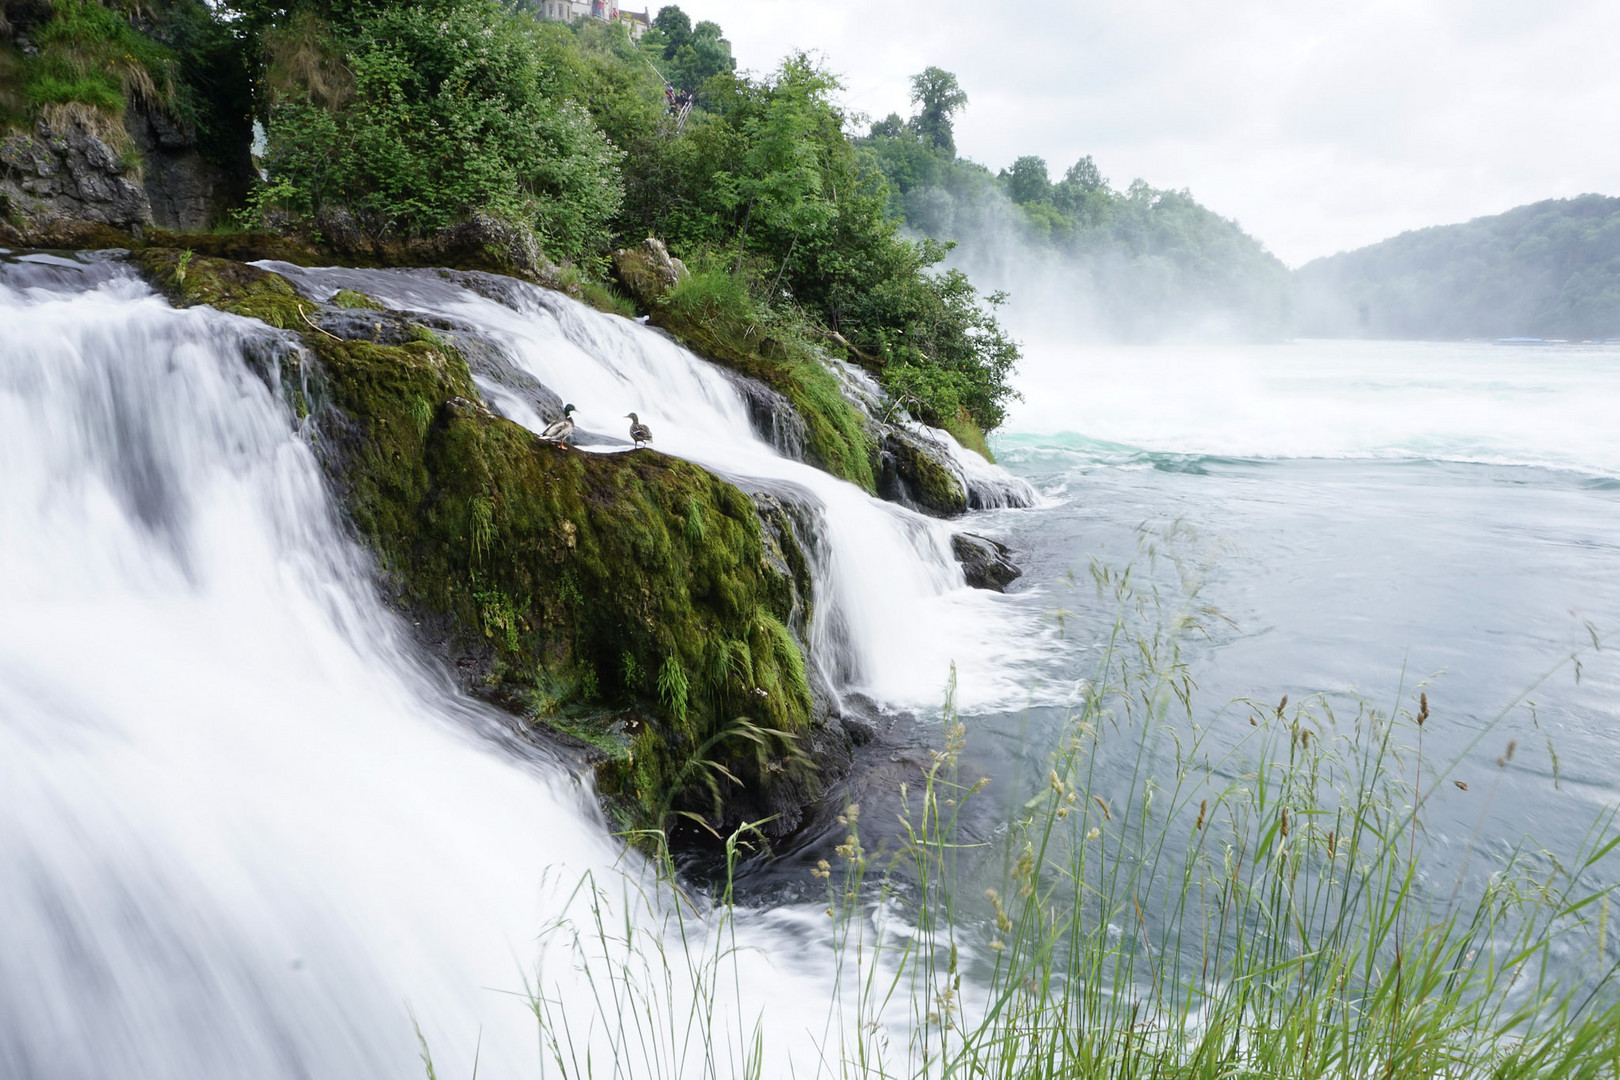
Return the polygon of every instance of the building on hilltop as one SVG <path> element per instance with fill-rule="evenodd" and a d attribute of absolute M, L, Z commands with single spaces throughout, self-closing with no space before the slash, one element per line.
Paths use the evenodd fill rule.
<path fill-rule="evenodd" d="M 652 27 L 650 6 L 647 11 L 639 12 L 620 11 L 618 15 L 619 21 L 623 22 L 628 26 L 632 40 L 639 40 L 644 33 Z"/>
<path fill-rule="evenodd" d="M 538 0 L 534 7 L 543 19 L 570 22 L 587 17 L 609 22 L 621 22 L 626 25 L 633 39 L 638 39 L 651 27 L 650 10 L 645 12 L 620 12 L 617 0 Z"/>

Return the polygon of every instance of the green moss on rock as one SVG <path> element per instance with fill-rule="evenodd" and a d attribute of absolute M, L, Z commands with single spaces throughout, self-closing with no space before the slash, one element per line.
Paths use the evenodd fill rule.
<path fill-rule="evenodd" d="M 747 495 L 697 466 L 650 450 L 600 455 L 559 448 L 483 407 L 463 357 L 431 334 L 396 346 L 338 339 L 313 331 L 306 318 L 313 306 L 277 275 L 241 263 L 150 249 L 135 256 L 148 277 L 178 304 L 205 304 L 297 331 L 318 360 L 327 409 L 318 415 L 317 442 L 354 527 L 372 548 L 399 603 L 443 628 L 474 691 L 604 748 L 618 748 L 599 769 L 599 785 L 632 825 L 666 824 L 673 812 L 699 813 L 718 827 L 801 806 L 819 784 L 799 745 L 814 723 L 802 651 L 785 625 L 794 617 L 797 587 Z"/>
<path fill-rule="evenodd" d="M 836 377 L 821 363 L 799 354 L 789 345 L 710 313 L 707 318 L 672 305 L 656 308 L 651 317 L 652 324 L 671 332 L 692 350 L 720 364 L 761 381 L 788 398 L 806 425 L 806 451 L 810 462 L 839 477 L 857 484 L 868 491 L 876 491 L 877 483 L 873 468 L 874 448 L 859 410 L 844 397 Z"/>
<path fill-rule="evenodd" d="M 190 249 L 150 248 L 134 253 L 133 259 L 152 285 L 179 306 L 207 305 L 220 310 L 260 320 L 276 328 L 301 331 L 310 329 L 306 314 L 315 306 L 300 296 L 289 282 L 280 276 L 253 266 L 231 260 L 196 254 Z"/>
<path fill-rule="evenodd" d="M 341 308 L 353 310 L 385 310 L 384 306 L 363 293 L 355 290 L 347 289 L 341 289 L 331 297 L 329 302 L 333 305 Z"/>
<path fill-rule="evenodd" d="M 961 480 L 942 460 L 941 452 L 903 429 L 888 429 L 883 442 L 880 493 L 885 497 L 937 516 L 954 517 L 968 510 L 968 494 Z"/>

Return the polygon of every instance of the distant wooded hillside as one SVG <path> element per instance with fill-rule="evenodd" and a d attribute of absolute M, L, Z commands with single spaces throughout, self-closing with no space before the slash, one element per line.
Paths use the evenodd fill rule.
<path fill-rule="evenodd" d="M 1620 198 L 1584 195 L 1571 199 L 1548 200 L 1464 223 L 1412 231 L 1361 249 L 1313 261 L 1296 271 L 1296 326 L 1301 335 L 1337 337 L 1472 338 L 1525 337 L 1584 339 L 1620 337 Z"/>
<path fill-rule="evenodd" d="M 1113 187 L 1087 155 L 1054 180 L 1044 159 L 1026 155 L 998 173 L 957 155 L 952 119 L 968 105 L 954 74 L 931 67 L 912 79 L 914 114 L 908 118 L 895 114 L 874 123 L 859 145 L 867 160 L 887 181 L 891 212 L 916 233 L 958 245 L 952 259 L 986 287 L 1010 291 L 1016 304 L 1048 326 L 1130 340 L 1153 340 L 1176 336 L 1277 337 L 1287 332 L 1290 275 L 1286 267 L 1237 224 L 1200 205 L 1187 190 L 1161 190 L 1137 179 L 1122 191 Z"/>

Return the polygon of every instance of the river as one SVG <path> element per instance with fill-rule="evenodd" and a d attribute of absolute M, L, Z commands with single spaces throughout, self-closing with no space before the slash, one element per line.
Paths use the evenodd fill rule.
<path fill-rule="evenodd" d="M 575 886 L 590 880 L 622 927 L 655 941 L 669 926 L 644 866 L 613 842 L 586 789 L 552 756 L 512 737 L 510 719 L 460 697 L 376 598 L 366 557 L 347 538 L 294 416 L 249 363 L 267 330 L 205 309 L 177 312 L 109 262 L 32 259 L 0 274 L 0 789 L 0 1075 L 53 1077 L 420 1076 L 419 1044 L 432 1048 L 440 1075 L 542 1075 L 525 980 L 547 988 L 583 1044 L 620 1051 L 581 970 L 546 946 L 546 928 L 592 915 Z M 1393 700 L 1431 675 L 1436 756 L 1460 754 L 1471 791 L 1446 795 L 1436 830 L 1507 845 L 1529 830 L 1550 847 L 1615 797 L 1615 668 L 1609 652 L 1583 654 L 1580 682 L 1564 659 L 1619 623 L 1620 351 L 1600 348 L 1303 343 L 1261 347 L 1091 348 L 1031 339 L 1020 405 L 994 443 L 1005 466 L 1040 496 L 1035 507 L 978 512 L 952 527 L 877 501 L 781 455 L 753 433 L 739 398 L 720 374 L 654 333 L 532 289 L 498 302 L 423 273 L 313 272 L 300 277 L 313 296 L 347 286 L 474 324 L 518 365 L 582 406 L 581 427 L 606 431 L 637 404 L 665 448 L 748 484 L 794 488 L 820 508 L 823 533 L 814 639 L 834 687 L 871 696 L 896 720 L 895 770 L 869 773 L 868 788 L 903 779 L 938 740 L 938 709 L 953 662 L 971 761 L 1006 803 L 1043 755 L 1111 617 L 1088 586 L 1088 565 L 1130 565 L 1146 540 L 1193 570 L 1164 579 L 1164 603 L 1209 609 L 1209 634 L 1186 641 L 1201 716 L 1215 723 L 1232 696 Z M 736 961 L 719 990 L 718 1024 L 748 1026 L 760 1012 L 774 1076 L 818 1053 L 830 984 L 807 867 L 836 835 L 829 831 L 751 872 Z M 951 527 L 1004 538 L 1026 571 L 1007 597 L 966 588 L 948 552 Z M 676 1017 L 686 1007 L 679 981 L 655 1006 Z M 1508 715 L 1472 750 L 1468 738 L 1506 707 Z M 1508 738 L 1521 745 L 1510 770 L 1493 765 Z"/>

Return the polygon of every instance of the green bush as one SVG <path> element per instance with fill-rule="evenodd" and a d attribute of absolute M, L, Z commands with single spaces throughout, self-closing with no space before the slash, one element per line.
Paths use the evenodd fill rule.
<path fill-rule="evenodd" d="M 270 36 L 273 78 L 279 85 L 270 107 L 268 170 L 272 180 L 291 184 L 286 207 L 310 215 L 332 204 L 349 208 L 373 231 L 428 232 L 479 211 L 534 228 L 549 254 L 567 259 L 599 255 L 609 244 L 608 224 L 621 203 L 620 156 L 580 104 L 548 94 L 551 77 L 533 21 L 481 0 L 426 7 L 379 5 L 359 17 L 323 23 L 310 16 L 290 33 Z"/>
<path fill-rule="evenodd" d="M 890 189 L 880 174 L 863 163 L 845 132 L 846 117 L 833 101 L 839 83 L 803 54 L 788 58 L 770 78 L 755 80 L 722 72 L 703 85 L 703 112 L 693 115 L 680 138 L 657 140 L 626 162 L 627 199 L 620 228 L 627 236 L 660 235 L 687 261 L 724 264 L 755 304 L 816 325 L 845 339 L 862 355 L 878 360 L 880 381 L 911 398 L 925 419 L 939 426 L 955 422 L 962 409 L 978 427 L 990 429 L 1001 423 L 1019 350 L 994 318 L 998 298 L 981 299 L 963 274 L 934 271 L 948 249 L 939 244 L 908 242 L 890 211 Z"/>

